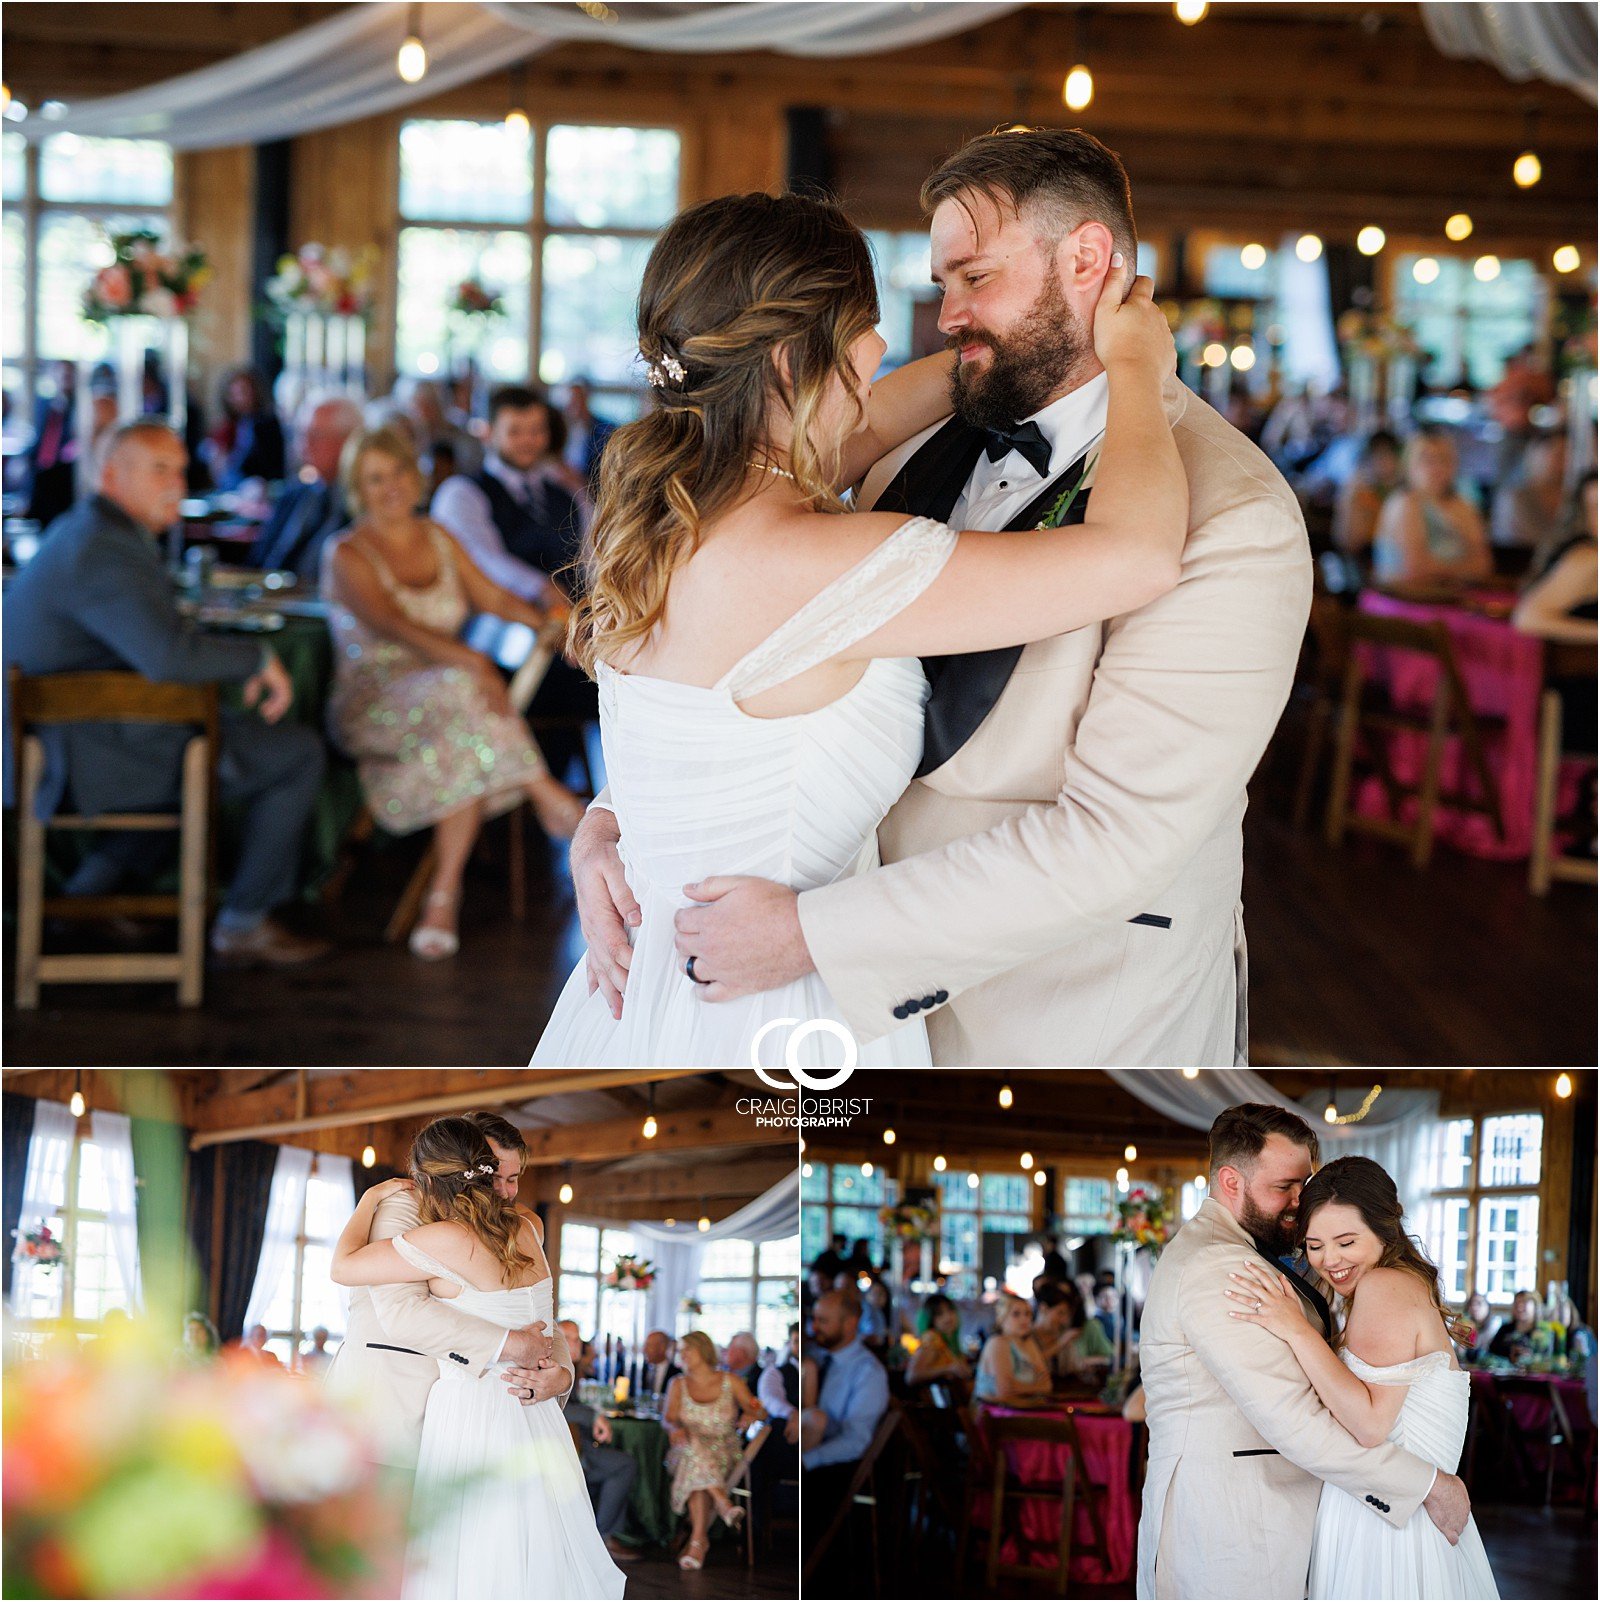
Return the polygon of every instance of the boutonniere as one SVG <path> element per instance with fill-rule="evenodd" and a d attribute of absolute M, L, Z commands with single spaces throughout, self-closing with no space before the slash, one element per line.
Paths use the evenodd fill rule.
<path fill-rule="evenodd" d="M 1067 487 L 1057 499 L 1043 519 L 1035 525 L 1036 530 L 1045 530 L 1057 528 L 1063 524 L 1070 510 L 1080 495 L 1086 493 L 1092 486 L 1093 475 L 1099 459 L 1099 452 L 1087 459 L 1083 469 L 1076 480 Z"/>

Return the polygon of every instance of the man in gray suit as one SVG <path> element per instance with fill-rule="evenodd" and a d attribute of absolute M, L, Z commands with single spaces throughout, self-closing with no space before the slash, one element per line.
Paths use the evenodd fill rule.
<path fill-rule="evenodd" d="M 613 1434 L 609 1420 L 576 1398 L 578 1384 L 591 1377 L 594 1363 L 593 1348 L 582 1339 L 577 1323 L 565 1319 L 558 1324 L 572 1356 L 576 1378 L 573 1393 L 564 1406 L 565 1415 L 581 1436 L 580 1459 L 585 1479 L 595 1503 L 597 1526 L 612 1557 L 619 1561 L 631 1561 L 639 1555 L 617 1538 L 626 1523 L 628 1500 L 639 1470 L 634 1458 L 611 1445 Z"/>
<path fill-rule="evenodd" d="M 95 671 L 134 671 L 153 681 L 240 683 L 247 712 L 223 711 L 218 771 L 221 799 L 245 803 L 247 819 L 238 868 L 210 936 L 217 957 L 238 965 L 289 965 L 324 955 L 328 945 L 293 935 L 268 914 L 294 894 L 301 842 L 321 781 L 325 760 L 323 742 L 311 728 L 281 721 L 292 700 L 291 681 L 274 651 L 247 640 L 204 634 L 180 616 L 156 538 L 176 520 L 186 488 L 187 451 L 173 432 L 152 420 L 119 427 L 104 456 L 98 491 L 51 524 L 36 556 L 14 579 L 4 600 L 4 661 L 34 675 Z M 176 810 L 187 730 L 176 726 L 108 723 L 44 728 L 46 768 L 37 803 L 41 817 L 50 817 L 69 797 L 80 812 Z M 155 871 L 172 843 L 164 836 L 125 831 L 109 835 L 66 885 L 67 894 L 107 894 L 128 874 Z"/>

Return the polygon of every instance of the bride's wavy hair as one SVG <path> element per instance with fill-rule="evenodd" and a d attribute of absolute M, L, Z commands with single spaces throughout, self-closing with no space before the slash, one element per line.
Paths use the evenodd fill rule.
<path fill-rule="evenodd" d="M 1454 1317 L 1441 1298 L 1438 1270 L 1416 1239 L 1405 1231 L 1403 1210 L 1394 1181 L 1382 1166 L 1368 1157 L 1351 1155 L 1335 1159 L 1316 1172 L 1301 1190 L 1298 1206 L 1297 1244 L 1303 1250 L 1313 1215 L 1323 1207 L 1334 1203 L 1353 1207 L 1382 1245 L 1377 1267 L 1397 1268 L 1416 1277 L 1426 1286 L 1433 1306 L 1448 1329 Z M 1343 1326 L 1336 1327 L 1332 1343 L 1336 1350 L 1344 1344 Z"/>
<path fill-rule="evenodd" d="M 645 267 L 638 305 L 639 348 L 651 371 L 656 403 L 646 416 L 617 430 L 602 456 L 598 505 L 583 559 L 584 591 L 572 614 L 569 639 L 577 660 L 592 676 L 597 661 L 647 636 L 663 617 L 670 575 L 696 550 L 702 527 L 744 495 L 749 464 L 775 464 L 765 439 L 774 406 L 789 418 L 792 436 L 788 469 L 815 510 L 843 510 L 834 486 L 841 439 L 815 439 L 819 415 L 836 383 L 855 404 L 855 423 L 863 416 L 849 349 L 878 322 L 879 307 L 870 251 L 863 235 L 830 200 L 805 195 L 753 193 L 708 201 L 682 212 L 660 236 Z M 788 360 L 786 376 L 774 356 L 781 350 Z"/>
<path fill-rule="evenodd" d="M 410 1174 L 417 1188 L 421 1222 L 452 1221 L 462 1224 L 486 1247 L 511 1281 L 537 1270 L 537 1262 L 517 1245 L 521 1221 L 514 1204 L 498 1196 L 493 1188 L 498 1164 L 486 1137 L 474 1123 L 463 1117 L 441 1117 L 428 1125 L 414 1138 L 409 1157 Z"/>

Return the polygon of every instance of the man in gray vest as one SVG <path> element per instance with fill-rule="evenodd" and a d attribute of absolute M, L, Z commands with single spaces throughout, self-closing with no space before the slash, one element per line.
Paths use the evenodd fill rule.
<path fill-rule="evenodd" d="M 179 613 L 156 540 L 177 518 L 186 487 L 187 452 L 170 428 L 148 419 L 122 425 L 108 443 L 97 491 L 51 524 L 36 556 L 12 581 L 4 600 L 4 662 L 32 675 L 130 670 L 158 682 L 241 684 L 245 711 L 224 710 L 218 771 L 221 800 L 243 802 L 247 810 L 240 860 L 210 938 L 216 956 L 233 965 L 293 965 L 324 955 L 328 944 L 295 936 L 268 914 L 294 895 L 301 841 L 321 783 L 325 760 L 322 739 L 310 728 L 283 720 L 292 700 L 291 679 L 270 646 L 199 631 Z M 109 723 L 42 729 L 47 765 L 37 801 L 40 817 L 49 818 L 68 798 L 80 813 L 176 810 L 187 729 L 171 725 Z M 67 894 L 108 894 L 129 874 L 156 871 L 173 843 L 168 835 L 122 832 L 109 835 L 66 884 Z"/>
<path fill-rule="evenodd" d="M 576 1377 L 573 1396 L 565 1403 L 565 1416 L 580 1436 L 580 1462 L 596 1508 L 597 1526 L 613 1558 L 631 1562 L 638 1554 L 617 1538 L 626 1522 L 628 1499 L 638 1474 L 637 1462 L 625 1452 L 612 1446 L 613 1434 L 609 1419 L 575 1397 L 579 1384 L 591 1377 L 594 1363 L 593 1347 L 582 1339 L 578 1325 L 570 1319 L 558 1323 L 573 1359 Z"/>

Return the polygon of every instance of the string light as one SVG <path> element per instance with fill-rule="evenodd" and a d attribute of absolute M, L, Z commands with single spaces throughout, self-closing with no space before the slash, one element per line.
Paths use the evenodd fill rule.
<path fill-rule="evenodd" d="M 361 1162 L 364 1169 L 372 1169 L 376 1164 L 376 1153 L 375 1148 L 370 1142 L 364 1146 L 361 1156 Z"/>
<path fill-rule="evenodd" d="M 1576 246 L 1568 244 L 1557 248 L 1552 257 L 1552 263 L 1557 272 L 1567 274 L 1576 271 L 1581 263 L 1581 254 Z"/>
<path fill-rule="evenodd" d="M 1196 25 L 1205 18 L 1209 9 L 1208 0 L 1176 0 L 1174 11 L 1178 21 L 1187 26 Z"/>
<path fill-rule="evenodd" d="M 427 53 L 420 36 L 420 6 L 414 5 L 409 8 L 408 21 L 408 34 L 398 51 L 396 65 L 398 74 L 404 82 L 413 84 L 421 81 L 427 73 L 429 63 Z"/>
<path fill-rule="evenodd" d="M 997 1096 L 1000 1108 L 1009 1110 L 1013 1105 L 1014 1098 L 1010 1085 L 1002 1085 Z"/>
<path fill-rule="evenodd" d="M 82 1087 L 82 1071 L 79 1070 L 75 1079 L 75 1086 L 70 1098 L 69 1109 L 74 1119 L 79 1119 L 83 1117 L 87 1107 L 86 1099 Z"/>
<path fill-rule="evenodd" d="M 1020 1165 L 1025 1171 L 1033 1169 L 1034 1164 L 1034 1158 L 1032 1153 L 1028 1151 L 1024 1151 L 1021 1155 L 1020 1160 Z"/>
<path fill-rule="evenodd" d="M 1119 1188 L 1124 1190 L 1128 1187 L 1129 1181 L 1129 1170 L 1125 1167 L 1119 1167 L 1116 1171 L 1116 1182 Z"/>
<path fill-rule="evenodd" d="M 1457 243 L 1463 242 L 1472 234 L 1474 227 L 1473 220 L 1469 214 L 1458 212 L 1449 217 L 1444 226 L 1444 231 L 1448 239 Z"/>
<path fill-rule="evenodd" d="M 1199 1069 L 1191 1067 L 1182 1070 L 1182 1074 L 1185 1079 L 1192 1080 L 1197 1079 L 1199 1074 Z"/>
<path fill-rule="evenodd" d="M 1240 256 L 1241 265 L 1248 271 L 1258 271 L 1266 264 L 1268 253 L 1265 247 L 1259 243 L 1253 242 L 1241 247 Z"/>
<path fill-rule="evenodd" d="M 1036 1187 L 1044 1187 L 1047 1181 L 1044 1169 L 1037 1169 L 1034 1174 L 1034 1183 Z"/>
<path fill-rule="evenodd" d="M 647 1116 L 642 1126 L 642 1135 L 645 1140 L 654 1140 L 659 1132 L 659 1124 L 655 1115 L 656 1097 L 656 1084 L 652 1081 L 648 1088 Z"/>
<path fill-rule="evenodd" d="M 1501 266 L 1499 258 L 1492 254 L 1486 254 L 1476 259 L 1473 269 L 1475 278 L 1481 282 L 1492 282 L 1500 276 Z"/>
<path fill-rule="evenodd" d="M 873 1176 L 875 1172 L 874 1164 L 870 1161 L 864 1161 L 861 1165 L 861 1172 L 863 1176 L 869 1178 Z"/>
<path fill-rule="evenodd" d="M 1227 349 L 1221 342 L 1212 342 L 1205 346 L 1201 355 L 1201 364 L 1210 367 L 1220 367 L 1226 364 L 1227 358 Z"/>
<path fill-rule="evenodd" d="M 1208 1181 L 1206 1175 L 1202 1174 L 1197 1174 L 1194 1179 L 1194 1183 L 1197 1188 L 1203 1190 L 1208 1189 Z"/>
<path fill-rule="evenodd" d="M 883 1134 L 883 1143 L 888 1146 L 894 1145 L 897 1137 L 893 1128 L 886 1128 Z"/>
<path fill-rule="evenodd" d="M 697 1228 L 700 1233 L 705 1233 L 709 1231 L 711 1227 L 711 1221 L 708 1215 L 702 1214 L 697 1223 Z"/>
<path fill-rule="evenodd" d="M 936 1155 L 933 1161 L 934 1172 L 943 1173 L 947 1170 L 947 1160 L 942 1154 Z"/>
<path fill-rule="evenodd" d="M 977 1189 L 979 1185 L 979 1175 L 975 1172 L 969 1172 L 967 1176 L 967 1184 L 969 1189 Z"/>
<path fill-rule="evenodd" d="M 1131 1163 L 1137 1159 L 1138 1153 L 1136 1145 L 1130 1142 L 1125 1148 L 1124 1155 L 1125 1160 Z"/>
<path fill-rule="evenodd" d="M 1324 1115 L 1327 1122 L 1343 1126 L 1355 1124 L 1364 1120 L 1382 1092 L 1382 1084 L 1374 1084 L 1354 1114 L 1338 1115 L 1332 1099 L 1332 1094 L 1330 1090 L 1330 1104 Z"/>
<path fill-rule="evenodd" d="M 1232 367 L 1241 372 L 1251 371 L 1256 363 L 1256 354 L 1251 346 L 1242 344 L 1233 348 L 1229 357 Z"/>
<path fill-rule="evenodd" d="M 531 126 L 529 117 L 524 107 L 526 99 L 525 89 L 526 71 L 525 65 L 519 64 L 512 69 L 510 74 L 511 102 L 504 119 L 505 128 L 514 135 L 525 136 L 530 132 Z"/>
<path fill-rule="evenodd" d="M 1073 67 L 1066 76 L 1063 87 L 1063 100 L 1069 110 L 1083 111 L 1091 104 L 1094 96 L 1094 84 L 1092 75 L 1087 67 L 1081 64 Z"/>
<path fill-rule="evenodd" d="M 1419 284 L 1427 285 L 1436 281 L 1439 276 L 1440 268 L 1438 261 L 1430 257 L 1422 257 L 1415 261 L 1412 268 L 1413 279 Z"/>
<path fill-rule="evenodd" d="M 1357 248 L 1364 256 L 1376 256 L 1384 247 L 1386 240 L 1384 230 L 1376 226 L 1367 226 L 1359 230 L 1356 239 Z"/>
<path fill-rule="evenodd" d="M 569 1204 L 573 1201 L 574 1195 L 574 1191 L 573 1186 L 569 1183 L 563 1183 L 560 1188 L 558 1194 L 559 1199 L 562 1204 Z"/>
<path fill-rule="evenodd" d="M 1320 237 L 1312 233 L 1304 233 L 1296 240 L 1295 250 L 1297 257 L 1303 262 L 1309 263 L 1318 260 L 1323 254 L 1323 243 Z"/>
<path fill-rule="evenodd" d="M 809 1179 L 813 1177 L 814 1172 L 813 1167 L 810 1163 L 804 1163 L 802 1169 L 802 1174 L 803 1178 Z"/>
<path fill-rule="evenodd" d="M 1536 152 L 1529 150 L 1519 155 L 1513 164 L 1512 172 L 1513 180 L 1519 188 L 1527 189 L 1535 186 L 1540 182 L 1542 175 L 1542 164 Z"/>
<path fill-rule="evenodd" d="M 1556 1096 L 1561 1099 L 1568 1099 L 1572 1094 L 1573 1086 L 1570 1074 L 1563 1073 L 1558 1076 L 1555 1086 Z"/>
<path fill-rule="evenodd" d="M 676 1227 L 677 1221 L 675 1217 L 669 1217 L 664 1220 L 665 1227 L 671 1228 Z"/>

